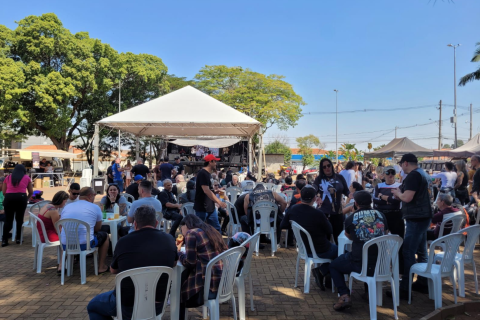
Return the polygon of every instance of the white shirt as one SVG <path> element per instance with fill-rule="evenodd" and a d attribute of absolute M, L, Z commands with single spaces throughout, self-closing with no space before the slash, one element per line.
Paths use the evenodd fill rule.
<path fill-rule="evenodd" d="M 154 208 L 156 212 L 162 212 L 162 206 L 161 202 L 157 199 L 153 197 L 149 197 L 145 198 L 141 198 L 135 201 L 131 204 L 130 210 L 128 213 L 128 217 L 134 217 L 136 211 L 140 206 L 145 205 L 146 205 L 150 206 Z M 133 232 L 134 230 L 134 226 L 132 222 L 131 228 L 128 232 Z"/>
<path fill-rule="evenodd" d="M 345 178 L 347 186 L 348 187 L 350 187 L 352 183 L 352 182 L 356 181 L 355 178 L 355 171 L 352 169 L 348 169 L 350 170 L 343 170 L 339 173 Z"/>
<path fill-rule="evenodd" d="M 359 171 L 356 172 L 356 177 L 357 177 L 356 181 L 360 184 L 362 185 L 363 172 L 359 170 Z"/>
<path fill-rule="evenodd" d="M 103 216 L 101 210 L 99 206 L 85 200 L 79 200 L 67 205 L 62 209 L 61 220 L 68 219 L 77 219 L 85 222 L 89 224 L 90 228 L 90 241 L 94 240 L 94 228 L 97 222 L 102 220 Z M 86 244 L 86 228 L 83 226 L 79 226 L 78 232 L 80 244 Z M 66 241 L 64 230 L 62 228 L 61 237 L 61 243 L 65 245 Z"/>
<path fill-rule="evenodd" d="M 453 172 L 441 172 L 437 174 L 432 175 L 431 177 L 437 179 L 435 178 L 440 178 L 441 180 L 441 187 L 444 188 L 453 188 L 455 184 L 457 179 L 457 175 L 456 173 L 452 171 Z"/>
<path fill-rule="evenodd" d="M 69 197 L 67 200 L 66 205 L 76 202 L 80 199 L 79 198 L 78 196 L 74 199 L 76 200 L 71 200 Z"/>

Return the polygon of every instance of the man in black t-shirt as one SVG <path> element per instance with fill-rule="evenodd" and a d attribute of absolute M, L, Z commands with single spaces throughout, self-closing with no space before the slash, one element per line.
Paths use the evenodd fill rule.
<path fill-rule="evenodd" d="M 182 175 L 184 175 L 184 168 L 183 164 L 180 163 L 180 157 L 178 156 L 175 157 L 175 162 L 173 166 L 173 167 L 177 172 L 177 174 Z"/>
<path fill-rule="evenodd" d="M 168 158 L 165 158 L 163 163 L 160 165 L 159 169 L 161 173 L 161 177 L 162 185 L 163 187 L 163 181 L 166 179 L 172 179 L 172 170 L 174 169 L 173 165 L 170 164 Z"/>
<path fill-rule="evenodd" d="M 110 268 L 111 274 L 117 274 L 121 272 L 137 268 L 147 267 L 162 266 L 174 268 L 177 258 L 177 250 L 174 238 L 167 234 L 161 231 L 156 229 L 157 222 L 155 208 L 146 205 L 138 208 L 135 214 L 134 225 L 135 231 L 123 237 L 118 241 L 114 254 Z M 105 318 L 117 316 L 116 307 L 116 289 L 103 293 L 93 298 L 87 306 L 87 310 L 91 319 Z M 121 293 L 122 313 L 123 319 L 130 319 L 132 315 L 135 295 L 135 288 L 131 279 L 126 277 L 121 284 Z M 159 315 L 163 308 L 163 302 L 168 291 L 167 285 L 168 275 L 162 275 L 159 280 L 156 289 L 156 314 Z M 145 290 L 142 288 L 136 288 L 140 290 Z"/>
<path fill-rule="evenodd" d="M 361 273 L 362 269 L 363 244 L 371 239 L 385 235 L 388 228 L 385 216 L 380 212 L 371 208 L 372 197 L 369 192 L 364 190 L 355 192 L 354 197 L 355 205 L 360 209 L 345 219 L 345 233 L 346 237 L 352 240 L 352 251 L 341 255 L 330 264 L 330 273 L 336 287 L 340 296 L 338 301 L 334 306 L 334 310 L 339 311 L 351 307 L 352 303 L 350 295 L 350 291 L 345 282 L 344 275 L 353 272 Z M 368 266 L 367 275 L 372 276 L 375 268 L 375 265 L 378 254 L 378 250 L 375 245 L 369 249 L 368 255 L 369 259 Z"/>
<path fill-rule="evenodd" d="M 136 175 L 134 178 L 134 182 L 136 183 L 131 184 L 126 188 L 125 193 L 129 194 L 133 196 L 135 200 L 138 200 L 139 196 L 138 188 L 140 183 L 144 180 L 143 176 L 139 175 Z M 129 200 L 131 200 L 130 198 Z"/>
<path fill-rule="evenodd" d="M 405 221 L 406 229 L 402 248 L 404 263 L 404 275 L 400 284 L 400 298 L 405 300 L 408 299 L 409 283 L 409 274 L 411 266 L 416 263 L 426 263 L 428 259 L 427 246 L 427 232 L 433 215 L 428 190 L 428 186 L 430 177 L 418 166 L 418 161 L 415 155 L 411 154 L 404 154 L 399 163 L 402 169 L 407 175 L 399 189 L 393 189 L 392 194 L 398 199 L 402 201 L 402 217 Z M 412 284 L 412 290 L 424 293 L 428 293 L 428 283 L 426 278 L 417 276 L 417 281 Z M 391 292 L 387 291 L 387 296 L 391 296 Z M 417 255 L 417 260 L 414 255 Z"/>
<path fill-rule="evenodd" d="M 131 172 L 133 176 L 138 175 L 142 175 L 145 179 L 148 178 L 148 173 L 150 173 L 150 171 L 148 167 L 143 164 L 143 160 L 144 159 L 140 158 L 137 160 L 137 164 L 132 168 Z"/>
<path fill-rule="evenodd" d="M 107 169 L 106 173 L 107 177 L 107 183 L 110 184 L 114 183 L 112 167 L 115 163 L 115 159 Z"/>
<path fill-rule="evenodd" d="M 211 173 L 216 170 L 216 164 L 220 159 L 211 154 L 204 157 L 204 168 L 199 171 L 196 178 L 196 192 L 195 196 L 194 209 L 198 217 L 209 224 L 221 233 L 221 228 L 218 219 L 218 215 L 215 204 L 222 208 L 226 208 L 226 204 L 216 197 L 213 191 Z"/>
<path fill-rule="evenodd" d="M 329 242 L 329 237 L 333 230 L 330 223 L 322 211 L 313 207 L 316 200 L 316 190 L 312 185 L 307 185 L 301 189 L 301 203 L 289 208 L 284 217 L 281 224 L 281 229 L 288 229 L 292 221 L 296 222 L 310 234 L 316 254 L 320 258 L 329 259 L 333 259 L 337 258 L 338 250 L 337 246 Z M 319 267 L 311 269 L 317 284 L 323 292 L 325 288 L 323 282 L 323 278 L 329 273 L 329 263 L 323 263 Z M 313 257 L 307 236 L 301 232 L 303 242 L 306 248 L 307 254 L 311 257 Z"/>

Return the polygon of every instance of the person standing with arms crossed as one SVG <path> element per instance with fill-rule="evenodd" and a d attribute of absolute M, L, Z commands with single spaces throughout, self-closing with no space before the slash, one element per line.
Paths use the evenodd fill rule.
<path fill-rule="evenodd" d="M 402 156 L 399 163 L 402 169 L 407 175 L 399 189 L 392 189 L 392 193 L 396 199 L 402 200 L 402 218 L 405 219 L 406 226 L 406 230 L 403 243 L 404 275 L 400 284 L 400 299 L 408 300 L 409 282 L 409 274 L 411 266 L 416 263 L 426 263 L 428 258 L 427 253 L 427 231 L 430 225 L 432 217 L 432 209 L 429 196 L 427 175 L 418 165 L 417 157 L 413 154 L 409 153 Z M 427 278 L 417 276 L 417 281 L 412 284 L 412 290 L 424 293 L 428 291 Z M 387 292 L 387 296 L 391 296 L 391 292 Z M 417 253 L 417 259 L 414 258 Z"/>
<path fill-rule="evenodd" d="M 220 160 L 220 159 L 211 154 L 204 157 L 204 168 L 199 171 L 196 178 L 196 190 L 194 208 L 196 214 L 201 220 L 206 222 L 216 229 L 217 231 L 221 233 L 221 228 L 218 219 L 218 215 L 215 204 L 222 208 L 226 208 L 226 203 L 222 202 L 219 198 L 217 198 L 213 191 L 211 173 L 216 170 L 216 162 Z"/>

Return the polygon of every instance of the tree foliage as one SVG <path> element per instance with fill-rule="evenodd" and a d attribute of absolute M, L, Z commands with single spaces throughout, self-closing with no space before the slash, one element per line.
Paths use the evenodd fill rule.
<path fill-rule="evenodd" d="M 292 155 L 290 147 L 289 147 L 280 141 L 276 140 L 272 142 L 265 146 L 265 153 L 268 154 L 283 154 L 284 156 L 284 163 L 285 165 L 289 165 L 291 160 L 291 155 Z"/>
<path fill-rule="evenodd" d="M 459 86 L 464 86 L 468 83 L 476 80 L 480 80 L 480 67 L 475 71 L 470 73 L 462 77 L 459 82 Z M 473 57 L 470 62 L 476 62 L 476 63 L 480 62 L 480 42 L 476 42 L 477 47 Z"/>
<path fill-rule="evenodd" d="M 263 124 L 263 130 L 265 131 L 275 124 L 282 130 L 286 130 L 290 127 L 294 127 L 301 116 L 301 106 L 306 104 L 302 98 L 295 92 L 290 84 L 284 81 L 284 77 L 279 75 L 266 75 L 247 69 L 240 67 L 229 67 L 221 65 L 203 67 L 195 77 L 197 81 L 196 87 L 206 93 L 232 107 L 239 111 L 252 117 Z"/>
<path fill-rule="evenodd" d="M 356 161 L 363 159 L 363 156 L 360 151 L 356 148 L 356 144 L 353 144 L 345 143 L 341 145 L 340 149 L 339 149 L 347 160 L 351 160 Z"/>
<path fill-rule="evenodd" d="M 312 165 L 314 162 L 314 157 L 312 148 L 320 145 L 320 141 L 319 138 L 311 134 L 310 135 L 296 138 L 296 141 L 299 148 L 299 152 L 302 156 L 302 161 L 303 169 L 308 166 Z"/>
<path fill-rule="evenodd" d="M 0 121 L 11 124 L 11 128 L 21 134 L 47 135 L 58 149 L 66 150 L 80 137 L 93 137 L 93 126 L 95 122 L 118 111 L 118 100 L 119 80 L 122 80 L 122 110 L 156 97 L 169 90 L 166 80 L 167 68 L 160 58 L 147 54 L 119 53 L 109 46 L 97 39 L 90 38 L 87 32 L 72 33 L 66 28 L 55 14 L 50 13 L 39 16 L 29 16 L 19 21 L 16 30 L 10 30 L 4 26 L 0 26 L 0 90 Z M 90 143 L 85 140 L 78 144 L 86 148 Z"/>

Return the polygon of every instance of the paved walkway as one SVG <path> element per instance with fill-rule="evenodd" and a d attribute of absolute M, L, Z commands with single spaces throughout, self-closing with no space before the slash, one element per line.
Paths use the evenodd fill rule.
<path fill-rule="evenodd" d="M 113 289 L 115 276 L 108 274 L 94 276 L 92 259 L 87 259 L 87 283 L 81 286 L 79 266 L 75 265 L 73 276 L 66 279 L 65 286 L 60 286 L 60 278 L 56 274 L 56 258 L 54 249 L 47 249 L 44 256 L 42 273 L 37 275 L 33 269 L 33 260 L 34 250 L 31 246 L 31 229 L 26 228 L 24 236 L 25 241 L 23 245 L 12 244 L 0 250 L 0 319 L 34 319 L 63 320 L 88 319 L 86 307 L 91 298 L 102 292 Z M 279 249 L 275 257 L 270 257 L 270 251 L 267 246 L 258 257 L 254 257 L 252 267 L 254 290 L 255 311 L 251 311 L 247 303 L 247 319 L 370 319 L 368 303 L 359 296 L 363 291 L 363 284 L 354 282 L 353 309 L 340 313 L 333 311 L 332 306 L 338 296 L 330 292 L 322 292 L 316 288 L 312 277 L 310 294 L 303 294 L 303 266 L 301 266 L 298 288 L 293 288 L 294 284 L 296 253 L 294 249 Z M 427 295 L 415 293 L 412 306 L 401 300 L 398 316 L 402 319 L 418 319 L 434 310 L 434 303 Z M 377 307 L 378 319 L 393 319 L 393 306 L 390 299 L 384 296 L 383 307 Z M 474 293 L 473 274 L 471 268 L 467 268 L 467 298 L 459 298 L 459 302 L 469 300 L 480 300 Z M 453 304 L 452 286 L 445 280 L 443 290 L 443 306 Z M 232 319 L 231 306 L 223 303 L 221 310 L 221 319 Z M 201 319 L 201 308 L 189 312 L 189 319 Z M 480 247 L 476 246 L 477 265 L 480 265 Z M 164 319 L 169 319 L 168 307 Z"/>

